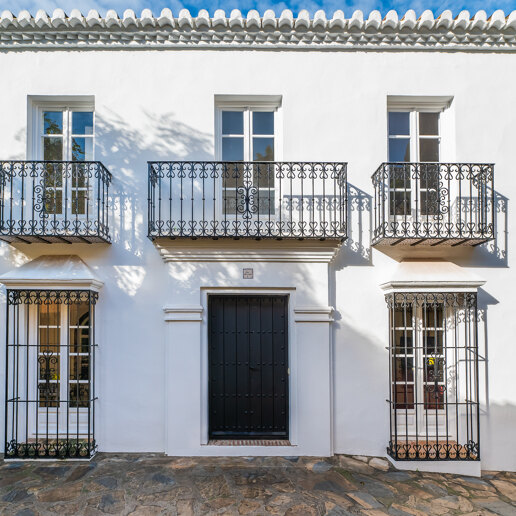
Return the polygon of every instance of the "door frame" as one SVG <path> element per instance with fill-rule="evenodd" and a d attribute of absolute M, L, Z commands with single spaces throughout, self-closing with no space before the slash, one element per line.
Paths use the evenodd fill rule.
<path fill-rule="evenodd" d="M 294 346 L 296 339 L 296 326 L 294 320 L 294 313 L 296 288 L 257 288 L 235 287 L 231 288 L 219 287 L 201 287 L 201 305 L 203 309 L 202 313 L 201 332 L 201 411 L 201 445 L 208 445 L 209 439 L 209 374 L 208 351 L 209 342 L 208 319 L 208 296 L 213 295 L 272 296 L 270 295 L 287 296 L 287 314 L 288 318 L 287 329 L 288 369 L 290 373 L 288 377 L 288 415 L 287 415 L 289 443 L 295 446 L 298 442 L 298 427 L 297 408 L 298 404 L 297 391 L 297 350 Z"/>

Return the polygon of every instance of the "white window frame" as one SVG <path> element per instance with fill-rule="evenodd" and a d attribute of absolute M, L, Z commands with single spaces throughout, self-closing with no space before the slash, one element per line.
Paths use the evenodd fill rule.
<path fill-rule="evenodd" d="M 77 136 L 92 139 L 92 155 L 90 161 L 95 161 L 95 144 L 96 118 L 94 101 L 92 97 L 29 97 L 28 110 L 28 128 L 27 155 L 29 160 L 39 161 L 43 160 L 44 145 L 43 116 L 44 111 L 63 111 L 63 152 L 62 161 L 72 161 L 72 137 Z M 71 220 L 85 219 L 94 208 L 93 203 L 96 193 L 96 187 L 94 179 L 89 181 L 89 186 L 73 186 L 72 177 L 68 177 L 59 187 L 55 185 L 50 188 L 56 192 L 61 191 L 62 202 L 64 202 L 64 191 L 69 192 L 69 198 L 66 206 L 63 206 L 61 211 L 48 212 L 49 217 L 56 220 L 66 219 Z M 71 131 L 72 126 L 71 117 L 72 112 L 93 112 L 93 135 L 74 135 Z M 73 196 L 75 192 L 77 198 L 80 192 L 85 192 L 84 213 L 74 213 L 73 207 L 74 203 Z"/>
<path fill-rule="evenodd" d="M 223 136 L 232 136 L 222 134 L 222 111 L 236 111 L 244 113 L 244 129 L 243 133 L 244 143 L 243 162 L 252 162 L 252 135 L 253 137 L 251 111 L 266 112 L 274 111 L 274 162 L 282 161 L 282 123 L 281 96 L 249 96 L 215 95 L 215 161 L 222 161 L 222 144 Z M 217 206 L 217 213 L 222 216 L 224 212 L 223 208 L 224 190 L 221 178 L 217 178 L 216 190 L 218 193 L 216 202 Z M 279 211 L 279 200 L 275 196 L 273 209 L 270 218 L 274 218 Z M 225 218 L 238 217 L 238 213 L 232 214 L 225 213 Z M 263 217 L 267 215 L 263 213 L 258 215 L 258 210 L 256 216 Z M 259 135 L 256 137 L 271 137 L 267 135 Z M 277 188 L 276 184 L 273 190 Z"/>
<path fill-rule="evenodd" d="M 63 161 L 71 161 L 71 139 L 73 135 L 71 133 L 71 111 L 93 111 L 93 134 L 91 137 L 93 140 L 93 154 L 91 162 L 95 160 L 95 146 L 96 118 L 95 105 L 92 98 L 74 97 L 58 97 L 57 99 L 41 97 L 29 98 L 29 123 L 27 156 L 29 160 L 43 160 L 43 148 L 42 144 L 43 134 L 43 117 L 42 115 L 44 111 L 65 111 L 68 115 L 63 117 L 63 140 L 66 134 L 66 141 L 63 146 Z"/>
<path fill-rule="evenodd" d="M 36 435 L 62 436 L 68 433 L 75 434 L 79 428 L 79 435 L 88 435 L 89 422 L 88 417 L 89 407 L 69 407 L 68 412 L 66 406 L 67 402 L 62 400 L 70 400 L 68 389 L 71 383 L 69 371 L 70 367 L 69 360 L 71 356 L 90 356 L 89 370 L 90 378 L 92 377 L 94 364 L 89 353 L 73 353 L 68 351 L 71 342 L 70 333 L 75 326 L 70 325 L 70 305 L 64 304 L 60 305 L 59 372 L 59 398 L 58 407 L 43 407 L 37 401 L 37 422 L 33 411 L 29 411 L 29 432 L 32 437 Z M 45 305 L 28 305 L 29 324 L 28 339 L 31 344 L 29 356 L 31 370 L 29 386 L 30 392 L 38 393 L 40 380 L 39 375 L 39 361 L 40 337 L 39 333 L 40 327 L 45 327 L 39 323 L 39 307 Z M 78 383 L 89 384 L 91 389 L 92 382 L 87 380 L 79 380 Z M 91 349 L 93 335 L 89 335 Z M 92 392 L 89 392 L 88 400 L 91 400 Z"/>
<path fill-rule="evenodd" d="M 443 112 L 449 104 L 443 107 L 442 103 L 422 102 L 420 105 L 414 104 L 408 105 L 402 102 L 388 104 L 387 115 L 387 153 L 389 153 L 389 143 L 391 139 L 409 139 L 409 146 L 410 158 L 408 162 L 395 162 L 388 156 L 389 163 L 416 163 L 421 162 L 420 155 L 419 143 L 421 139 L 438 139 L 438 148 L 439 158 L 437 162 L 424 162 L 427 163 L 438 163 L 442 161 L 442 118 Z M 417 180 L 410 175 L 410 212 L 403 215 L 401 214 L 397 215 L 391 212 L 390 192 L 405 192 L 405 188 L 392 188 L 388 184 L 389 196 L 388 203 L 389 201 L 388 213 L 391 220 L 398 218 L 405 218 L 409 220 L 415 217 L 416 205 L 417 207 L 415 193 L 418 192 L 419 196 L 418 203 L 420 211 L 421 209 L 423 196 L 421 195 L 429 190 L 422 188 L 421 182 L 418 189 L 416 184 Z M 389 135 L 389 114 L 392 112 L 400 113 L 405 112 L 409 112 L 409 135 Z M 419 113 L 438 113 L 438 135 L 421 135 L 419 127 Z M 423 214 L 422 210 L 418 217 L 427 220 L 434 220 L 435 216 L 428 214 Z"/>
<path fill-rule="evenodd" d="M 397 424 L 399 434 L 403 435 L 408 434 L 409 438 L 418 438 L 425 435 L 428 429 L 428 435 L 437 435 L 441 438 L 446 437 L 446 411 L 445 404 L 443 400 L 443 409 L 424 408 L 425 386 L 430 383 L 424 381 L 424 359 L 428 356 L 424 351 L 424 331 L 442 332 L 442 352 L 435 356 L 443 361 L 443 378 L 446 377 L 444 369 L 455 367 L 453 354 L 445 350 L 446 342 L 452 341 L 452 335 L 446 336 L 452 330 L 446 327 L 446 322 L 451 315 L 442 310 L 443 326 L 436 329 L 424 325 L 424 312 L 423 307 L 414 307 L 412 315 L 412 319 L 407 321 L 407 327 L 395 327 L 394 330 L 412 332 L 412 354 L 397 353 L 395 357 L 406 360 L 413 359 L 413 378 L 412 382 L 398 381 L 394 378 L 395 368 L 391 365 L 392 369 L 391 388 L 393 392 L 392 397 L 394 403 L 396 403 L 396 385 L 412 385 L 414 390 L 414 408 L 394 408 L 398 411 Z M 452 381 L 446 388 L 454 392 L 459 387 Z M 448 428 L 454 427 L 450 423 L 455 415 L 448 413 Z M 393 349 L 397 349 L 398 343 L 394 342 Z M 394 357 L 391 353 L 391 364 Z M 444 380 L 438 383 L 444 385 Z M 418 417 L 416 426 L 416 412 Z M 405 400 L 405 405 L 410 404 Z M 417 405 L 421 408 L 416 410 Z M 415 434 L 418 429 L 419 435 Z"/>

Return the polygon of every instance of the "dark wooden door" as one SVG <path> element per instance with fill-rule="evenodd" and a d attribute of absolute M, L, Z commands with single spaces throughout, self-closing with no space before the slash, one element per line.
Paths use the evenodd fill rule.
<path fill-rule="evenodd" d="M 223 438 L 258 439 L 265 438 L 288 439 L 288 353 L 287 316 L 288 296 L 266 296 L 214 295 L 209 297 L 209 438 Z"/>

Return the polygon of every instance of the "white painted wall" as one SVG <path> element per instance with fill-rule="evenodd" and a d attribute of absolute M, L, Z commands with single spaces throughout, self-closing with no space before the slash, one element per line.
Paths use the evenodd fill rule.
<path fill-rule="evenodd" d="M 516 185 L 513 149 L 516 136 L 514 113 L 516 102 L 514 55 L 500 53 L 253 51 L 101 51 L 3 52 L 0 56 L 0 69 L 4 71 L 0 92 L 0 159 L 26 158 L 27 95 L 94 95 L 97 121 L 96 155 L 113 174 L 111 226 L 113 245 L 0 245 L 0 274 L 40 254 L 78 254 L 105 281 L 97 309 L 98 337 L 98 440 L 103 451 L 166 451 L 167 372 L 164 366 L 168 327 L 162 309 L 165 305 L 200 304 L 199 286 L 237 286 L 243 264 L 166 265 L 152 243 L 146 238 L 147 160 L 171 159 L 213 159 L 215 94 L 282 95 L 284 160 L 349 161 L 348 182 L 367 196 L 373 193 L 370 176 L 387 155 L 387 95 L 453 95 L 453 139 L 447 151 L 451 161 L 495 162 L 495 189 L 509 200 Z M 397 258 L 369 248 L 369 214 L 351 208 L 352 233 L 327 273 L 325 265 L 309 266 L 305 275 L 298 264 L 263 264 L 252 286 L 309 288 L 319 304 L 334 306 L 333 347 L 334 406 L 333 411 L 333 452 L 384 455 L 388 437 L 388 407 L 387 311 L 379 284 L 388 279 Z M 509 241 L 516 219 L 507 200 L 507 211 L 497 213 L 498 240 L 470 251 L 449 251 L 446 257 L 487 281 L 478 302 L 487 306 L 487 360 L 481 365 L 484 399 L 481 435 L 483 469 L 516 469 L 516 453 L 512 453 L 516 428 L 516 383 L 513 378 L 516 349 L 512 338 L 516 331 L 516 277 L 510 270 Z M 184 379 L 184 392 L 200 388 Z M 0 367 L 0 390 L 4 372 Z"/>

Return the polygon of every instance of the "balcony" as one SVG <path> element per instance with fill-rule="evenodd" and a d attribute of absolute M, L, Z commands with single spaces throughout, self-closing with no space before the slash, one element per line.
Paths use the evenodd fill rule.
<path fill-rule="evenodd" d="M 108 219 L 108 189 L 112 177 L 108 170 L 99 162 L 37 161 L 0 161 L 0 241 L 31 243 L 80 242 L 110 242 Z"/>
<path fill-rule="evenodd" d="M 177 162 L 149 162 L 148 236 L 152 240 L 160 238 L 209 238 L 300 239 L 331 239 L 342 241 L 347 237 L 347 194 L 346 163 L 299 162 L 216 162 L 181 161 Z"/>
<path fill-rule="evenodd" d="M 396 246 L 400 244 L 414 246 L 476 246 L 494 238 L 494 211 L 493 186 L 494 164 L 436 163 L 383 163 L 372 176 L 375 191 L 374 206 L 374 223 L 372 245 Z"/>

